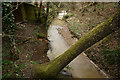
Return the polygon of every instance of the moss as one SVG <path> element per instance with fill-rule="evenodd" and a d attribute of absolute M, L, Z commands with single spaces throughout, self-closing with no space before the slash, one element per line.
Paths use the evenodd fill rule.
<path fill-rule="evenodd" d="M 116 24 L 116 21 L 117 23 L 120 19 L 120 17 L 117 16 L 120 16 L 120 10 L 114 14 L 107 20 L 99 25 L 83 36 L 74 44 L 65 52 L 61 55 L 46 65 L 47 64 L 43 64 L 39 66 L 39 65 L 36 67 L 35 72 L 37 72 L 36 76 L 37 74 L 40 77 L 54 77 L 68 64 L 76 57 L 85 50 L 97 42 L 101 40 L 108 35 L 114 31 L 117 26 L 120 27 L 120 25 Z M 112 24 L 114 25 L 111 25 Z"/>
<path fill-rule="evenodd" d="M 26 19 L 26 15 L 24 5 L 23 3 L 20 8 L 21 8 L 22 16 L 24 21 Z"/>
<path fill-rule="evenodd" d="M 36 20 L 35 11 L 37 14 L 36 7 L 33 6 L 28 4 L 24 4 L 26 16 L 28 20 Z"/>
<path fill-rule="evenodd" d="M 32 65 L 32 69 L 35 71 L 33 72 L 35 77 L 46 78 L 51 78 L 56 77 L 57 73 L 56 72 L 52 72 L 56 70 L 53 70 L 51 64 L 50 63 L 47 63 L 43 64 L 34 64 Z M 55 66 L 55 65 L 54 64 L 54 66 Z M 57 66 L 56 65 L 56 67 L 57 67 Z M 54 67 L 53 66 L 53 68 L 54 68 Z"/>
<path fill-rule="evenodd" d="M 39 16 L 38 15 L 39 11 L 39 7 L 37 7 L 33 5 L 27 3 L 23 3 L 21 6 L 21 8 L 23 20 L 27 19 L 28 20 L 38 20 Z M 44 16 L 39 20 L 44 21 L 45 21 L 45 17 Z"/>

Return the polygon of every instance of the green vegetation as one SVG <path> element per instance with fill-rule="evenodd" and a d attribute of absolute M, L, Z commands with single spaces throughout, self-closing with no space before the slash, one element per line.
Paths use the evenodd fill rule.
<path fill-rule="evenodd" d="M 33 64 L 37 64 L 38 63 L 34 61 L 30 61 L 32 65 Z"/>
<path fill-rule="evenodd" d="M 3 32 L 4 36 L 2 37 L 3 39 L 3 46 L 2 44 L 3 49 L 3 53 L 2 58 L 3 56 L 2 63 L 2 78 L 20 78 L 24 77 L 24 71 L 26 71 L 26 69 L 30 67 L 31 63 L 32 64 L 42 63 L 39 61 L 33 61 L 34 58 L 32 57 L 34 56 L 33 53 L 37 53 L 37 51 L 40 47 L 42 43 L 43 42 L 39 42 L 41 41 L 36 40 L 36 37 L 47 37 L 47 30 L 43 29 L 45 28 L 43 24 L 38 23 L 35 19 L 35 21 L 29 21 L 33 23 L 31 24 L 26 22 L 30 22 L 26 20 L 34 20 L 36 16 L 38 19 L 38 11 L 35 6 L 31 6 L 29 5 L 31 4 L 22 3 L 20 6 L 18 2 L 19 8 L 18 8 L 15 10 L 13 7 L 13 5 L 15 9 L 16 8 L 17 4 L 18 3 L 7 2 L 3 2 L 2 5 L 2 16 Z M 22 18 L 25 18 L 21 20 L 25 20 L 27 21 L 22 21 L 16 25 L 15 24 L 14 20 L 17 20 L 16 16 L 17 15 L 18 18 L 20 16 L 18 15 L 19 13 Z M 46 53 L 44 49 L 48 48 L 47 47 L 47 45 L 44 41 L 42 48 L 43 48 L 43 51 L 39 50 L 42 51 L 39 53 Z M 36 50 L 36 52 L 33 48 L 33 46 L 38 47 Z M 30 47 L 30 50 L 27 50 L 26 47 Z M 14 12 L 15 11 L 18 11 L 18 13 L 16 14 Z M 37 15 L 37 16 L 34 15 L 35 11 Z M 21 24 L 28 24 L 23 26 Z M 31 29 L 31 33 L 29 30 L 30 27 Z M 45 12 L 42 12 L 42 14 L 45 14 Z M 25 26 L 29 26 L 29 28 L 28 28 Z M 32 29 L 31 26 L 28 25 L 32 25 Z M 28 5 L 30 6 L 26 6 L 27 4 Z M 28 63 L 27 64 L 27 65 L 24 64 Z M 27 11 L 26 8 L 26 7 L 27 7 Z M 32 7 L 31 9 L 29 8 Z M 32 46 L 27 46 L 30 45 Z M 12 14 L 14 13 L 14 15 Z M 43 21 L 42 23 L 44 23 Z M 22 12 L 19 12 L 20 11 Z M 29 15 L 26 15 L 27 14 Z M 39 27 L 36 27 L 37 26 Z M 25 33 L 26 32 L 28 33 Z M 25 55 L 26 54 L 28 55 Z M 28 61 L 30 62 L 27 62 Z"/>
<path fill-rule="evenodd" d="M 21 74 L 22 69 L 23 69 L 27 66 L 24 64 L 20 64 L 18 65 L 12 61 L 7 60 L 3 60 L 2 63 L 2 64 L 4 67 L 3 66 L 3 71 L 6 71 L 6 73 L 2 75 L 2 78 L 11 78 L 15 75 L 17 75 L 17 78 L 22 78 L 22 72 Z M 6 69 L 8 70 L 5 70 Z"/>
<path fill-rule="evenodd" d="M 65 8 L 66 5 L 59 3 L 48 3 L 42 4 L 41 8 L 39 7 L 38 6 L 37 1 L 34 5 L 30 5 L 33 3 L 24 3 L 21 5 L 19 7 L 16 11 L 18 10 L 17 15 L 16 13 L 17 16 L 22 15 L 22 22 L 18 23 L 16 27 L 15 23 L 14 20 L 15 20 L 14 16 L 12 12 L 13 8 L 13 5 L 16 6 L 17 3 L 14 4 L 12 2 L 3 2 L 2 5 L 2 22 L 3 26 L 2 31 L 3 29 L 3 34 L 9 35 L 13 35 L 11 36 L 3 36 L 3 43 L 2 47 L 3 49 L 3 53 L 2 57 L 3 57 L 2 63 L 3 69 L 2 74 L 3 72 L 3 78 L 20 78 L 27 77 L 23 75 L 24 72 L 28 73 L 32 71 L 28 69 L 31 65 L 32 63 L 32 68 L 35 72 L 35 76 L 33 77 L 47 78 L 56 77 L 59 73 L 64 67 L 69 70 L 73 69 L 69 66 L 65 66 L 69 63 L 81 53 L 94 44 L 113 32 L 114 32 L 114 30 L 119 28 L 119 24 L 118 26 L 117 22 L 120 21 L 119 17 L 120 15 L 120 10 L 113 15 L 107 20 L 105 19 L 107 14 L 105 13 L 110 12 L 109 16 L 110 15 L 115 12 L 113 8 L 110 8 L 110 10 L 106 10 L 105 9 L 110 7 L 110 6 L 114 7 L 115 3 L 109 5 L 105 5 L 106 3 L 95 4 L 88 6 L 84 7 L 82 4 L 82 8 L 75 4 L 77 4 L 78 3 L 74 3 L 71 8 L 74 8 L 68 11 L 67 7 Z M 73 38 L 74 37 L 80 38 L 77 42 L 70 47 L 67 51 L 52 61 L 48 62 L 49 60 L 45 53 L 47 52 L 48 48 L 48 44 L 49 40 L 47 40 L 47 33 L 48 27 L 49 25 L 56 16 L 58 12 L 62 10 L 63 9 L 67 10 L 68 14 L 63 19 L 68 23 L 70 31 L 74 34 Z M 103 68 L 107 71 L 114 69 L 114 68 L 109 68 L 108 69 L 108 65 L 110 66 L 117 66 L 118 70 L 119 69 L 120 63 L 120 50 L 119 46 L 112 48 L 111 49 L 109 45 L 106 45 L 102 47 L 97 51 L 101 51 L 101 53 L 99 57 L 100 58 L 102 53 L 102 57 L 107 63 L 109 65 L 105 64 Z M 91 57 L 93 61 L 97 61 L 92 52 L 92 50 L 88 50 L 89 54 L 89 57 Z M 23 28 L 21 24 L 26 24 Z M 30 78 L 31 78 L 31 74 L 28 74 Z M 17 44 L 22 41 L 22 44 Z M 58 7 L 61 8 L 59 11 Z M 107 12 L 102 12 L 104 10 Z M 66 20 L 70 21 L 72 22 L 67 22 L 68 21 Z M 32 24 L 32 20 L 34 20 L 33 22 Z M 70 6 L 72 5 L 67 4 Z M 20 13 L 18 12 L 21 11 Z M 94 14 L 89 14 L 92 13 Z M 23 37 L 18 37 L 21 36 Z M 27 38 L 30 37 L 29 39 Z"/>
<path fill-rule="evenodd" d="M 68 14 L 62 17 L 66 20 L 68 18 L 75 16 L 73 15 L 75 14 L 71 13 L 69 14 Z"/>
<path fill-rule="evenodd" d="M 72 70 L 72 69 L 69 65 L 65 67 L 66 69 L 71 70 Z"/>
<path fill-rule="evenodd" d="M 3 28 L 2 28 L 4 33 L 13 34 L 14 34 L 15 28 L 14 20 L 14 16 L 11 11 L 12 11 L 13 7 L 12 6 L 12 2 L 3 2 L 2 5 L 3 9 L 2 7 L 2 18 L 3 16 L 2 21 Z"/>
<path fill-rule="evenodd" d="M 47 35 L 47 33 L 45 34 L 43 33 L 40 27 L 40 26 L 33 28 L 36 30 L 33 32 L 33 36 L 38 38 L 39 37 L 44 37 L 44 39 Z"/>
<path fill-rule="evenodd" d="M 108 62 L 111 66 L 113 64 L 119 66 L 120 66 L 120 62 L 119 64 L 120 58 L 119 60 L 120 56 L 120 49 L 117 45 L 117 47 L 114 48 L 116 49 L 109 49 L 109 47 L 107 46 L 105 46 L 103 52 L 102 52 L 105 56 L 104 57 Z"/>
<path fill-rule="evenodd" d="M 119 29 L 120 24 L 110 25 L 113 24 L 119 21 L 120 20 L 119 15 L 120 17 L 120 10 L 118 11 L 115 13 L 108 19 L 104 22 L 103 22 L 94 28 L 89 32 L 83 36 L 75 43 L 67 50 L 61 55 L 59 56 L 55 59 L 50 62 L 43 64 L 34 64 L 32 67 L 34 71 L 36 77 L 45 78 L 52 78 L 56 77 L 61 70 L 69 63 L 80 54 L 88 48 L 97 42 L 101 40 L 105 37 L 112 33 L 113 32 L 117 29 Z"/>
<path fill-rule="evenodd" d="M 3 34 L 14 35 L 15 29 L 16 31 L 16 26 L 14 22 L 14 16 L 12 12 L 11 12 L 13 9 L 12 2 L 3 2 L 2 5 L 3 9 L 2 7 L 2 21 L 3 29 L 2 27 L 3 33 L 2 31 Z M 7 36 L 9 37 L 5 38 L 6 39 L 9 41 L 5 44 L 7 44 L 6 47 L 7 45 L 9 49 L 7 50 L 10 52 L 8 52 L 10 56 L 11 60 L 17 59 L 17 55 L 16 53 L 20 51 L 19 50 L 17 47 L 16 50 L 13 48 L 15 45 L 16 44 L 12 44 L 17 42 L 15 39 L 17 38 L 14 36 Z M 15 56 L 16 58 L 14 58 Z M 4 44 L 3 45 L 4 47 Z"/>

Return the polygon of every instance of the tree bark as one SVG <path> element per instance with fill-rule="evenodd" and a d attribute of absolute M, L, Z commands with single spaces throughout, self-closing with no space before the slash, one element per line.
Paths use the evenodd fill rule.
<path fill-rule="evenodd" d="M 40 2 L 39 12 L 38 17 L 39 15 L 39 19 L 41 19 L 41 15 L 42 5 L 42 0 Z"/>
<path fill-rule="evenodd" d="M 46 15 L 45 22 L 46 20 L 45 24 L 47 30 L 48 27 L 48 22 L 49 10 L 49 2 L 47 2 L 47 6 Z"/>
<path fill-rule="evenodd" d="M 47 63 L 43 64 L 34 64 L 32 67 L 34 71 L 34 73 L 36 77 L 45 78 L 52 78 L 56 77 L 63 68 L 67 65 L 75 58 L 81 53 L 91 46 L 97 42 L 101 40 L 108 35 L 117 29 L 119 29 L 120 25 L 119 20 L 120 22 L 120 10 L 119 10 L 108 19 L 104 22 L 100 24 L 94 28 L 89 32 L 83 36 L 74 44 L 66 51 L 61 55 L 55 59 Z"/>

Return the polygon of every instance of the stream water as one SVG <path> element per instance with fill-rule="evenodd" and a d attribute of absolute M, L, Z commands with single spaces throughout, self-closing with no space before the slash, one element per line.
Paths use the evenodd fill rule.
<path fill-rule="evenodd" d="M 71 68 L 70 69 L 64 68 L 64 71 L 65 69 L 68 73 L 72 74 L 72 77 L 77 78 L 105 78 L 106 76 L 100 71 L 96 68 L 94 64 L 93 65 L 87 56 L 86 57 L 84 53 L 81 54 L 77 57 L 71 62 L 67 65 Z M 66 51 L 70 46 L 68 46 L 68 45 L 65 41 L 63 37 L 59 34 L 57 29 L 59 28 L 62 29 L 62 26 L 57 25 L 53 25 L 49 27 L 48 32 L 48 38 L 50 41 L 49 46 L 50 44 L 50 49 L 48 50 L 47 55 L 51 61 L 52 60 L 54 59 Z M 63 16 L 67 14 L 66 13 L 65 11 L 61 11 L 63 12 L 58 15 L 58 19 L 62 19 Z"/>
<path fill-rule="evenodd" d="M 63 37 L 59 34 L 57 29 L 59 28 L 63 28 L 62 27 L 55 25 L 54 26 L 50 26 L 48 30 L 48 38 L 50 42 L 49 45 L 50 45 L 50 49 L 48 50 L 47 55 L 51 61 L 52 60 L 54 59 L 66 51 L 69 47 L 65 41 L 64 41 Z"/>

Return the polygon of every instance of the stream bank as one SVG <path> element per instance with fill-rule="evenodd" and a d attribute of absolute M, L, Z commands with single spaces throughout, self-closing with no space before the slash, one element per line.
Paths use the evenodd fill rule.
<path fill-rule="evenodd" d="M 114 12 L 113 7 L 112 8 L 110 7 L 109 10 L 104 9 L 103 7 L 108 7 L 110 6 L 107 6 L 99 5 L 98 12 L 96 6 L 94 7 L 93 5 L 92 9 L 84 9 L 82 10 L 77 9 L 75 11 L 76 12 L 75 14 L 73 13 L 66 21 L 73 24 L 73 26 L 67 26 L 66 22 L 63 21 L 56 18 L 54 20 L 52 23 L 54 25 L 51 25 L 50 29 L 54 31 L 52 31 L 48 33 L 52 33 L 56 32 L 56 35 L 55 34 L 51 34 L 56 36 L 53 37 L 54 38 L 50 38 L 50 34 L 48 39 L 52 39 L 50 41 L 50 46 L 53 45 L 53 46 L 49 48 L 53 48 L 49 51 L 48 50 L 49 54 L 50 54 L 53 49 L 53 51 L 57 51 L 58 54 L 52 53 L 55 54 L 51 59 L 50 56 L 47 57 L 45 53 L 47 52 L 48 48 L 48 43 L 43 37 L 47 36 L 46 35 L 46 33 L 44 33 L 44 29 L 45 27 L 41 25 L 41 26 L 35 24 L 31 24 L 34 22 L 26 22 L 19 25 L 18 24 L 18 28 L 15 33 L 17 37 L 15 41 L 13 40 L 14 47 L 16 47 L 15 52 L 19 58 L 18 60 L 18 57 L 13 57 L 16 58 L 16 61 L 9 61 L 11 60 L 7 57 L 11 54 L 8 54 L 13 51 L 11 50 L 9 50 L 9 45 L 10 45 L 7 38 L 3 37 L 3 46 L 3 59 L 5 60 L 3 64 L 4 67 L 3 72 L 4 76 L 19 78 L 23 77 L 27 78 L 31 78 L 31 69 L 28 67 L 32 64 L 44 63 L 49 61 L 49 59 L 47 58 L 49 57 L 51 61 L 53 59 L 64 52 L 66 50 L 76 41 L 77 41 L 77 38 L 74 37 L 74 35 L 70 34 L 68 27 L 72 29 L 69 29 L 76 34 L 77 34 L 78 37 L 80 37 L 86 33 L 96 25 L 99 24 L 103 20 L 107 18 L 105 16 L 109 14 L 102 14 L 105 13 L 110 12 L 109 15 L 109 16 Z M 119 70 L 119 66 L 109 65 L 110 66 L 109 68 L 111 69 L 108 69 L 108 67 L 104 61 L 108 61 L 110 60 L 105 60 L 103 56 L 102 58 L 101 55 L 98 54 L 102 52 L 99 50 L 99 46 L 98 45 L 96 49 L 95 45 L 90 51 L 89 49 L 86 53 L 89 58 L 87 58 L 85 54 L 83 52 L 82 54 L 79 58 L 79 56 L 71 63 L 67 66 L 66 66 L 65 70 L 70 73 L 72 73 L 72 76 L 75 77 L 95 77 L 99 78 L 102 77 L 106 77 L 104 73 L 101 72 L 101 69 L 96 68 L 95 66 L 89 59 L 90 58 L 99 65 L 100 64 L 100 66 L 98 67 L 104 68 L 104 69 L 112 74 L 114 72 L 113 76 L 119 76 L 119 74 L 116 75 L 117 70 L 117 66 Z M 119 31 L 114 34 L 114 35 L 117 34 L 117 35 L 112 37 L 113 40 L 111 42 L 109 47 L 112 49 L 112 45 L 117 46 L 115 45 L 119 43 Z M 120 52 L 119 51 L 117 47 L 116 50 L 109 50 L 107 46 L 108 45 L 106 42 L 105 47 L 104 45 L 106 51 L 116 53 L 116 51 Z M 93 11 L 96 18 L 90 14 L 87 15 L 88 12 L 93 13 L 90 11 Z M 91 23 L 93 23 L 92 24 L 90 25 L 86 23 L 87 21 Z M 97 73 L 94 75 L 90 75 L 88 74 L 92 74 L 91 71 L 94 73 Z M 77 10 L 78 10 L 78 14 L 79 12 L 81 13 L 77 15 L 76 16 Z M 75 3 L 72 7 L 75 9 Z M 100 21 L 96 23 L 99 17 Z M 81 62 L 83 66 L 79 65 L 78 67 L 78 64 L 81 64 Z M 83 72 L 89 72 L 91 73 L 84 73 L 83 75 Z M 39 35 L 40 33 L 42 36 L 42 40 L 41 37 Z M 57 40 L 57 43 L 54 44 L 54 40 L 56 42 Z M 96 55 L 98 59 L 93 58 L 96 57 Z M 104 12 L 99 12 L 99 10 Z M 95 18 L 95 22 L 94 23 L 93 22 Z M 94 50 L 95 50 L 95 52 L 91 52 Z M 113 58 L 113 62 L 115 62 L 116 63 Z M 99 62 L 100 60 L 104 62 Z M 31 37 L 29 40 L 28 37 Z M 78 18 L 80 19 L 82 20 L 78 20 Z M 111 39 L 110 37 L 107 39 Z M 105 64 L 101 65 L 103 63 L 105 63 Z M 109 5 L 112 6 L 112 5 L 111 4 Z M 76 6 L 79 7 L 79 5 Z M 91 25 L 93 24 L 96 24 L 94 25 Z M 22 38 L 20 37 L 21 35 L 22 37 Z M 114 40 L 115 38 L 116 40 L 116 41 Z M 59 43 L 59 45 L 56 44 Z M 58 37 L 57 39 L 55 38 Z M 102 45 L 101 48 L 103 47 Z M 119 61 L 119 56 L 118 59 Z M 113 68 L 115 67 L 116 69 Z M 80 70 L 79 72 L 77 71 Z M 32 34 L 32 38 L 31 36 Z M 27 37 L 27 41 L 26 39 Z M 92 57 L 91 55 L 92 53 Z"/>
<path fill-rule="evenodd" d="M 48 30 L 48 38 L 50 42 L 50 49 L 48 51 L 47 55 L 51 61 L 52 60 L 54 59 L 63 53 L 73 44 L 77 41 L 77 38 L 73 38 L 74 35 L 71 34 L 68 28 L 68 26 L 66 22 L 62 20 L 61 21 L 61 16 L 60 19 L 58 14 L 58 17 L 54 19 Z M 68 73 L 73 75 L 71 76 L 74 78 L 106 78 L 107 76 L 104 72 L 97 67 L 86 55 L 84 52 L 82 53 L 72 61 L 68 64 L 69 65 L 65 67 L 64 70 L 68 72 Z M 64 13 L 63 16 L 65 15 Z M 62 10 L 61 12 L 63 12 Z"/>
<path fill-rule="evenodd" d="M 43 38 L 39 38 L 38 35 L 42 35 L 40 36 L 45 37 L 47 36 L 47 34 L 46 30 L 43 30 L 46 28 L 42 28 L 45 26 L 41 26 L 38 22 L 37 24 L 36 21 L 26 21 L 26 22 L 18 24 L 17 23 L 17 28 L 15 34 L 16 38 L 15 39 L 15 45 L 16 49 L 15 50 L 17 51 L 13 51 L 12 52 L 17 55 L 13 57 L 17 59 L 11 60 L 9 52 L 11 51 L 9 48 L 9 42 L 6 42 L 9 40 L 8 36 L 3 37 L 3 62 L 4 60 L 3 67 L 3 75 L 4 73 L 3 77 L 16 78 L 33 78 L 31 71 L 30 65 L 31 66 L 33 64 L 41 64 L 47 62 L 49 62 L 49 60 L 46 54 L 49 48 L 48 49 L 48 44 L 47 40 L 46 40 Z M 17 56 L 18 58 L 15 57 Z"/>
<path fill-rule="evenodd" d="M 94 4 L 90 2 L 85 3 L 80 2 L 76 3 L 62 4 L 60 5 L 64 5 L 64 7 L 67 11 L 68 9 L 68 15 L 65 16 L 65 21 L 70 25 L 68 26 L 70 30 L 74 35 L 75 37 L 80 38 L 85 34 L 91 30 L 95 27 L 102 22 L 104 22 L 106 20 L 119 9 L 119 4 L 116 2 L 105 2 L 107 3 L 101 2 L 95 2 Z M 110 34 L 110 35 L 99 42 L 95 44 L 86 50 L 85 52 L 90 59 L 101 69 L 110 77 L 113 78 L 119 78 L 120 76 L 120 58 L 119 59 L 120 55 L 119 53 L 120 49 L 120 30 L 118 30 Z"/>

